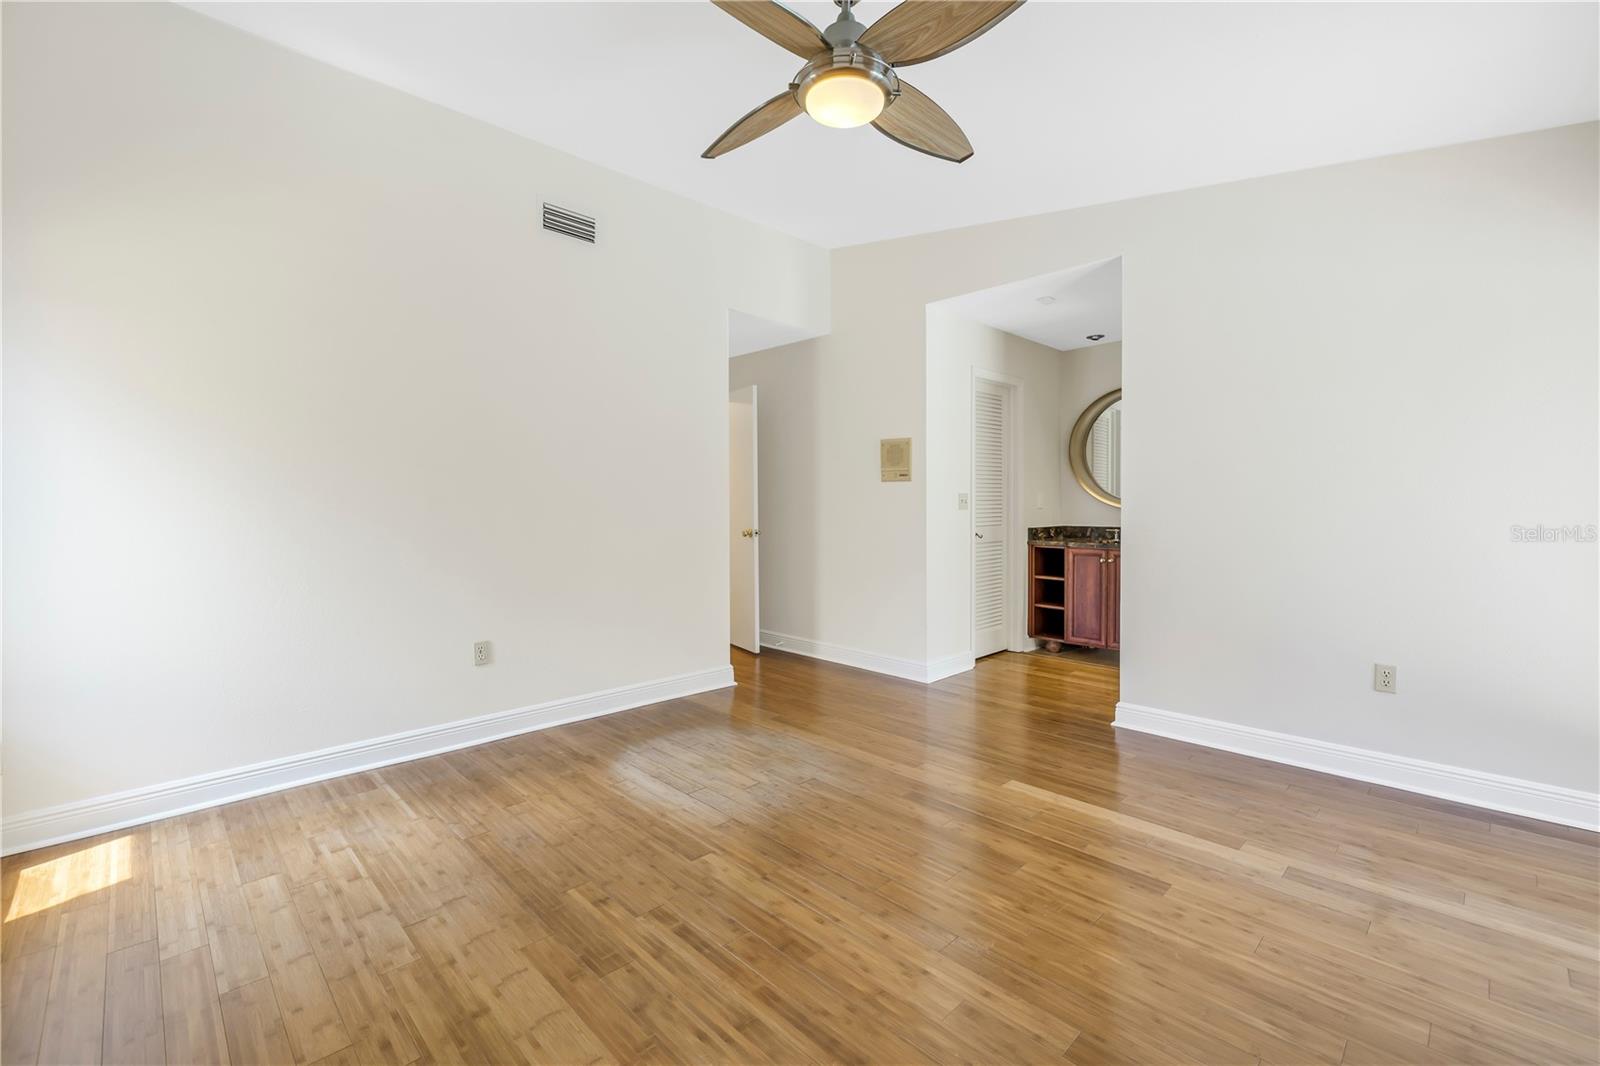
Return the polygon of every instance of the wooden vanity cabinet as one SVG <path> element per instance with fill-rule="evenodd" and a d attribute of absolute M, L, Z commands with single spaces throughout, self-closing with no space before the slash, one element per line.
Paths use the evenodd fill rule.
<path fill-rule="evenodd" d="M 1119 611 L 1120 574 L 1120 552 L 1114 549 L 1035 544 L 1030 546 L 1029 591 L 1029 636 L 1046 642 L 1047 647 L 1062 643 L 1091 647 L 1119 648 L 1120 638 Z"/>

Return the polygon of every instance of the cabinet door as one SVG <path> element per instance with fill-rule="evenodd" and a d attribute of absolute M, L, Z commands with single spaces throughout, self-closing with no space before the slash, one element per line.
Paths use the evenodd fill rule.
<path fill-rule="evenodd" d="M 1066 641 L 1076 644 L 1099 647 L 1106 644 L 1105 554 L 1102 550 L 1071 548 L 1066 553 L 1067 575 L 1067 600 Z"/>
<path fill-rule="evenodd" d="M 1109 552 L 1109 560 L 1104 567 L 1106 574 L 1105 589 L 1107 622 L 1106 626 L 1107 648 L 1120 649 L 1120 551 Z"/>

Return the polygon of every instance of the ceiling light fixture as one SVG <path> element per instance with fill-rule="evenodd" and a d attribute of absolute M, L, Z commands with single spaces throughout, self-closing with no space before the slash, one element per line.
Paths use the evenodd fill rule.
<path fill-rule="evenodd" d="M 1087 335 L 1086 339 L 1093 341 L 1099 341 L 1105 338 L 1105 334 L 1093 334 Z"/>
<path fill-rule="evenodd" d="M 701 153 L 705 159 L 716 158 L 771 132 L 804 112 L 821 125 L 840 129 L 872 125 L 891 140 L 928 155 L 960 164 L 974 153 L 970 141 L 946 112 L 920 91 L 900 79 L 897 69 L 942 57 L 981 36 L 1023 4 L 1024 0 L 960 0 L 956 2 L 903 1 L 869 27 L 856 20 L 853 11 L 856 0 L 834 0 L 840 9 L 837 18 L 822 30 L 775 0 L 712 0 L 716 5 L 762 36 L 806 61 L 787 89 L 748 112 Z"/>
<path fill-rule="evenodd" d="M 1049 295 L 1036 297 L 1036 302 L 1042 305 L 1049 305 L 1056 302 L 1056 297 Z"/>
<path fill-rule="evenodd" d="M 882 77 L 875 78 L 864 69 L 843 67 L 822 70 L 803 83 L 798 92 L 800 103 L 808 115 L 819 124 L 834 128 L 855 128 L 874 121 L 882 112 L 890 97 Z"/>

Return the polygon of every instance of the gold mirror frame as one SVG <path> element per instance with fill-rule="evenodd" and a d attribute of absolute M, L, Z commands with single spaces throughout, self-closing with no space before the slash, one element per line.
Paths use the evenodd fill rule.
<path fill-rule="evenodd" d="M 1081 488 L 1099 501 L 1118 508 L 1122 506 L 1120 497 L 1110 494 L 1095 481 L 1090 471 L 1087 453 L 1088 438 L 1093 425 L 1099 416 L 1122 399 L 1122 389 L 1118 388 L 1102 396 L 1086 407 L 1075 423 L 1067 442 L 1068 461 L 1074 477 Z"/>

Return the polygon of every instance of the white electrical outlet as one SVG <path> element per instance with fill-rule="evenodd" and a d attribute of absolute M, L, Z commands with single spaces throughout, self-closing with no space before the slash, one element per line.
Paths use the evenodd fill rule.
<path fill-rule="evenodd" d="M 1390 693 L 1396 693 L 1396 669 L 1395 665 L 1379 664 L 1374 664 L 1373 686 L 1376 691 Z"/>
<path fill-rule="evenodd" d="M 958 493 L 958 510 L 962 510 L 964 511 L 969 509 L 969 495 L 966 493 Z"/>
<path fill-rule="evenodd" d="M 491 642 L 487 641 L 477 641 L 473 647 L 474 666 L 479 666 L 488 665 L 491 661 Z"/>

